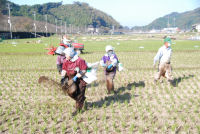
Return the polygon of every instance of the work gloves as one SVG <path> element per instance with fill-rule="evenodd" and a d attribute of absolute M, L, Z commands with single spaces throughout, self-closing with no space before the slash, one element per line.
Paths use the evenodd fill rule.
<path fill-rule="evenodd" d="M 75 82 L 76 82 L 78 77 L 76 76 L 74 76 L 72 80 Z"/>
<path fill-rule="evenodd" d="M 79 77 L 80 79 L 82 75 L 79 73 L 77 73 L 76 76 L 74 76 L 72 80 L 75 82 L 76 82 Z"/>
<path fill-rule="evenodd" d="M 72 78 L 73 82 L 76 82 L 78 78 L 82 77 L 81 76 L 79 72 L 77 75 Z M 64 86 L 65 80 L 67 78 L 63 77 L 62 77 L 60 82 L 62 86 L 63 84 Z"/>
<path fill-rule="evenodd" d="M 113 71 L 113 65 L 111 64 L 106 67 L 106 71 L 109 72 Z"/>
<path fill-rule="evenodd" d="M 111 64 L 107 66 L 107 69 L 111 69 L 113 65 Z"/>

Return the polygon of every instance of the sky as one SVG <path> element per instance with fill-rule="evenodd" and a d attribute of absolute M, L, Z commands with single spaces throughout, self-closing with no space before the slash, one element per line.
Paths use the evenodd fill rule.
<path fill-rule="evenodd" d="M 87 3 L 94 8 L 95 8 L 104 12 L 111 16 L 122 25 L 125 26 L 131 27 L 136 26 L 142 26 L 147 25 L 157 18 L 164 16 L 172 12 L 179 12 L 179 13 L 192 10 L 196 8 L 200 7 L 200 0 L 9 0 L 10 1 L 20 5 L 28 5 L 41 4 L 51 2 L 58 2 L 63 1 L 63 4 L 72 4 L 73 2 L 74 1 L 78 1 Z"/>

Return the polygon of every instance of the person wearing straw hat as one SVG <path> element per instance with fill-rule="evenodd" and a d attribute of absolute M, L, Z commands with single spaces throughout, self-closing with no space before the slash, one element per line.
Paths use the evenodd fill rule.
<path fill-rule="evenodd" d="M 75 86 L 75 90 L 73 89 L 69 89 L 75 91 L 71 91 L 67 92 L 70 97 L 76 101 L 76 111 L 73 113 L 74 115 L 82 109 L 84 102 L 86 98 L 85 96 L 86 84 L 87 84 L 83 79 L 82 77 L 85 75 L 87 69 L 87 65 L 85 61 L 86 60 L 81 59 L 74 50 L 74 48 L 68 47 L 63 51 L 65 54 L 66 58 L 63 63 L 61 77 L 62 75 L 61 84 L 64 85 L 67 78 L 69 83 L 70 80 Z"/>
<path fill-rule="evenodd" d="M 173 79 L 172 74 L 172 68 L 170 63 L 172 52 L 171 46 L 172 42 L 171 43 L 171 38 L 167 37 L 165 37 L 164 40 L 164 45 L 160 48 L 159 49 L 155 57 L 154 56 L 154 61 L 153 65 L 155 69 L 156 62 L 159 61 L 158 67 L 158 71 L 155 76 L 154 79 L 155 84 L 161 77 L 162 76 L 167 78 L 168 82 L 170 82 L 171 83 Z"/>
<path fill-rule="evenodd" d="M 111 94 L 109 93 L 114 92 L 114 83 L 113 81 L 116 74 L 116 67 L 118 63 L 118 59 L 114 51 L 114 49 L 111 45 L 107 45 L 105 49 L 106 53 L 102 58 L 100 62 L 100 64 L 103 68 L 104 66 L 104 73 L 106 81 L 106 83 L 108 94 Z"/>

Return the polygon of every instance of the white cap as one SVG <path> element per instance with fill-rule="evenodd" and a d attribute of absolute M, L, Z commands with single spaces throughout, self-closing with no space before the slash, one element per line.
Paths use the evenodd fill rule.
<path fill-rule="evenodd" d="M 63 38 L 63 42 L 64 44 L 71 43 L 71 40 L 67 39 L 68 38 Z"/>
<path fill-rule="evenodd" d="M 73 57 L 76 55 L 76 51 L 75 53 L 74 48 L 69 47 L 67 48 L 62 52 L 66 53 L 64 54 L 67 55 L 72 58 Z"/>
<path fill-rule="evenodd" d="M 64 53 L 62 52 L 66 49 L 65 48 L 64 46 L 60 46 L 56 49 L 55 53 L 60 54 L 60 55 Z"/>
<path fill-rule="evenodd" d="M 105 49 L 106 53 L 107 52 L 111 50 L 113 51 L 114 49 L 111 45 L 107 45 Z"/>

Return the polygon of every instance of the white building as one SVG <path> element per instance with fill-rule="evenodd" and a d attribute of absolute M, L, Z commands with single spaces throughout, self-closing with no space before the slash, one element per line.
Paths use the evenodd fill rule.
<path fill-rule="evenodd" d="M 160 33 L 162 31 L 160 30 L 153 29 L 148 32 L 150 33 Z"/>
<path fill-rule="evenodd" d="M 192 28 L 193 32 L 195 30 L 197 30 L 197 32 L 200 32 L 200 24 L 194 24 L 193 26 L 192 24 Z"/>
<path fill-rule="evenodd" d="M 180 32 L 180 29 L 177 27 L 169 27 L 171 28 L 166 28 L 162 29 L 162 32 L 165 33 L 175 33 Z"/>
<path fill-rule="evenodd" d="M 89 25 L 87 31 L 90 33 L 99 33 L 100 28 L 99 30 L 99 28 L 95 28 L 91 25 Z"/>
<path fill-rule="evenodd" d="M 94 32 L 95 28 L 91 25 L 89 25 L 88 28 L 88 32 Z"/>

